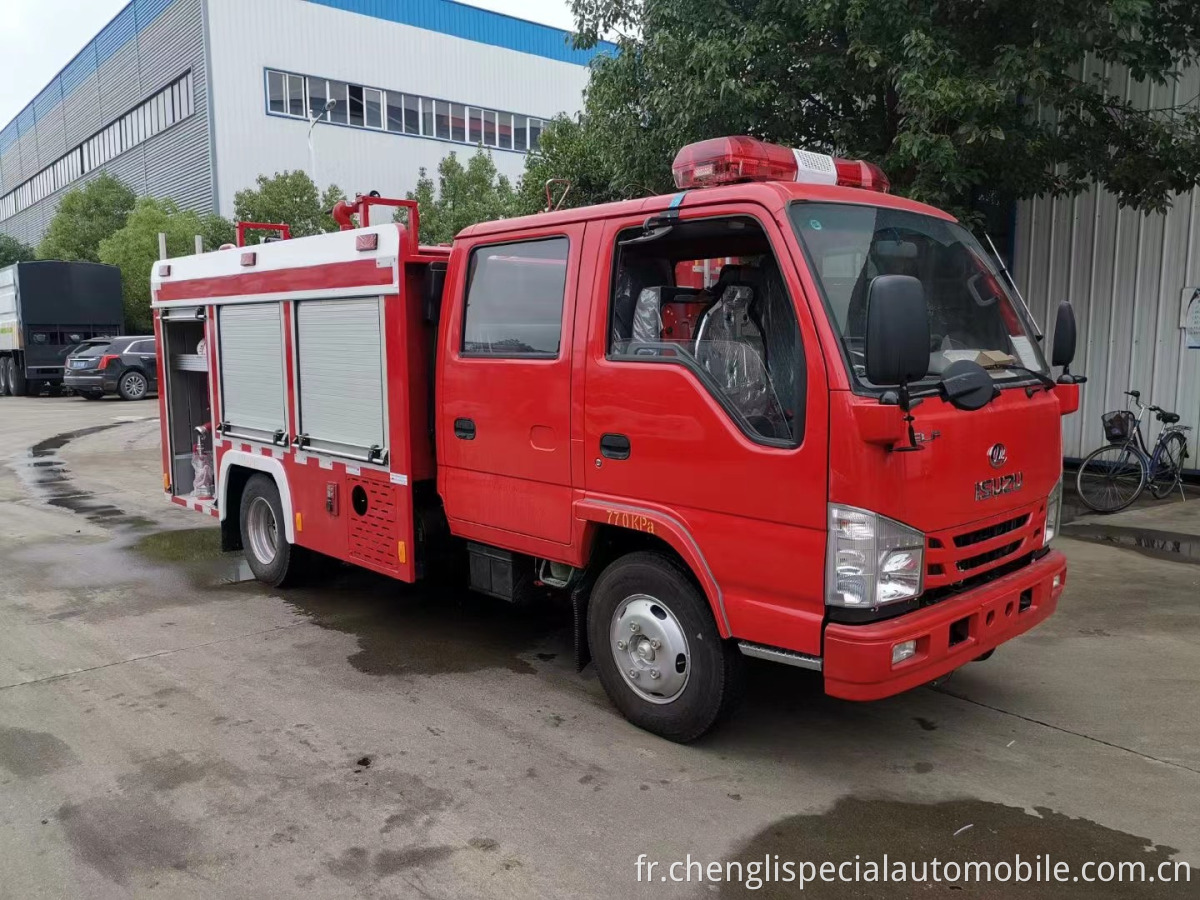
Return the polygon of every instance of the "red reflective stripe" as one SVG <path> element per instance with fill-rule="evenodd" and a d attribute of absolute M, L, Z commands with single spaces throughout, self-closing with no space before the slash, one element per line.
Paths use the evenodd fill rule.
<path fill-rule="evenodd" d="M 361 286 L 368 287 L 391 285 L 393 281 L 393 269 L 390 265 L 381 268 L 374 259 L 365 259 L 323 265 L 203 278 L 160 283 L 158 300 L 165 301 L 318 290 Z"/>

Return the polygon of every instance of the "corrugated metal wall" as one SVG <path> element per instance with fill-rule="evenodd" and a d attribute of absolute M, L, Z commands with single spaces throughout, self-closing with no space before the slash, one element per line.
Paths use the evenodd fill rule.
<path fill-rule="evenodd" d="M 1185 286 L 1200 286 L 1200 190 L 1176 197 L 1169 213 L 1148 215 L 1119 207 L 1115 196 L 1095 189 L 1074 198 L 1038 198 L 1018 205 L 1013 274 L 1048 338 L 1058 303 L 1065 298 L 1073 303 L 1079 327 L 1079 348 L 1073 370 L 1087 375 L 1081 410 L 1064 420 L 1064 453 L 1078 459 L 1102 444 L 1101 413 L 1126 406 L 1125 390 L 1140 389 L 1144 400 L 1179 412 L 1193 429 L 1189 437 L 1190 466 L 1200 465 L 1200 350 L 1186 350 L 1181 321 L 1181 296 Z M 1200 91 L 1200 69 L 1191 68 L 1173 85 L 1153 86 L 1130 81 L 1123 71 L 1105 72 L 1132 102 L 1147 108 L 1167 108 L 1196 102 Z"/>
<path fill-rule="evenodd" d="M 62 72 L 17 119 L 0 133 L 0 195 L 6 194 L 191 68 L 195 113 L 191 118 L 106 163 L 102 168 L 126 182 L 136 193 L 172 198 L 184 206 L 208 212 L 215 207 L 208 114 L 209 81 L 206 62 L 203 0 L 132 0 Z M 1 222 L 0 230 L 34 246 L 40 241 L 64 191 L 59 192 Z M 97 170 L 76 181 L 73 186 L 85 183 L 98 174 Z"/>

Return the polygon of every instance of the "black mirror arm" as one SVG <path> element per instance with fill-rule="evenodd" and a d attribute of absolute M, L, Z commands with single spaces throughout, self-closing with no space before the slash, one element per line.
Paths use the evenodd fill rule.
<path fill-rule="evenodd" d="M 908 437 L 908 446 L 892 445 L 889 449 L 895 452 L 911 452 L 920 451 L 924 449 L 917 441 L 913 423 L 915 419 L 911 411 L 925 401 L 918 398 L 909 390 L 907 380 L 899 385 L 898 392 L 886 391 L 878 398 L 881 405 L 897 405 L 903 413 L 903 420 L 906 426 Z"/>

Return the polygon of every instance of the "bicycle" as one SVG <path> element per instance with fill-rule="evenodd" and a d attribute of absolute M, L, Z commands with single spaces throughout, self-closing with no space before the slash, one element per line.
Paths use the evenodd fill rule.
<path fill-rule="evenodd" d="M 1105 413 L 1102 418 L 1107 444 L 1090 453 L 1082 462 L 1076 476 L 1077 492 L 1083 503 L 1095 512 L 1112 513 L 1124 509 L 1134 502 L 1148 486 L 1155 499 L 1163 499 L 1177 487 L 1186 500 L 1182 484 L 1183 463 L 1188 458 L 1186 433 L 1191 428 L 1178 425 L 1181 416 L 1157 406 L 1146 406 L 1141 403 L 1139 391 L 1125 391 L 1139 410 L 1136 416 L 1128 409 Z M 1158 421 L 1164 425 L 1152 451 L 1148 449 L 1142 434 L 1141 423 L 1146 411 L 1154 412 Z"/>

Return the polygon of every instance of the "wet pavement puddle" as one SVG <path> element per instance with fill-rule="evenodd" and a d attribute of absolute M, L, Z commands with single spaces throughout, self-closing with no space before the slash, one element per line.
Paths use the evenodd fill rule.
<path fill-rule="evenodd" d="M 95 524 L 116 528 L 143 529 L 154 526 L 146 517 L 132 515 L 75 484 L 60 451 L 73 440 L 115 428 L 124 423 L 116 422 L 110 424 L 95 426 L 64 433 L 46 439 L 30 447 L 25 457 L 12 460 L 10 464 L 20 480 L 28 486 L 38 499 L 50 506 L 79 514 Z"/>
<path fill-rule="evenodd" d="M 743 879 L 721 883 L 719 897 L 742 898 L 751 895 L 766 898 L 847 898 L 891 900 L 945 896 L 968 898 L 1083 898 L 1120 897 L 1135 900 L 1193 896 L 1200 870 L 1173 862 L 1174 849 L 1154 845 L 1150 840 L 1043 808 L 1033 811 L 969 798 L 930 804 L 888 799 L 846 797 L 825 813 L 787 817 L 762 829 L 739 848 L 731 858 L 741 864 Z M 795 872 L 805 859 L 816 864 L 848 862 L 847 875 L 857 866 L 860 879 L 854 883 L 822 882 L 818 877 L 801 887 L 798 881 L 784 882 L 782 863 L 792 861 Z M 1081 876 L 1086 862 L 1140 863 L 1148 881 L 1142 883 L 1087 883 Z M 964 864 L 989 863 L 990 882 L 965 881 Z M 761 884 L 755 889 L 744 877 L 753 865 Z M 1052 873 L 1058 863 L 1065 863 L 1065 883 L 1055 880 Z M 941 882 L 933 880 L 933 859 L 940 860 Z M 906 864 L 906 880 L 896 879 L 896 863 Z M 1164 883 L 1158 875 L 1162 864 L 1172 883 Z M 869 861 L 876 863 L 874 881 L 869 879 Z M 887 853 L 889 879 L 881 878 Z M 1017 857 L 1029 867 L 1016 872 Z M 1093 867 L 1090 877 L 1104 874 Z M 1033 878 L 1040 866 L 1041 880 Z"/>
<path fill-rule="evenodd" d="M 1074 523 L 1063 526 L 1062 533 L 1064 537 L 1130 549 L 1152 558 L 1183 563 L 1200 564 L 1200 536 L 1178 533 L 1128 527 L 1088 523 Z"/>

